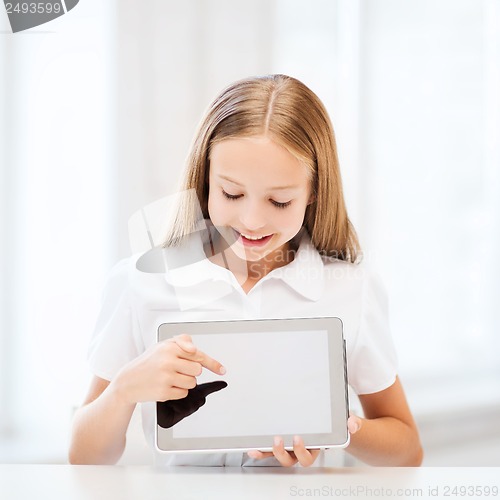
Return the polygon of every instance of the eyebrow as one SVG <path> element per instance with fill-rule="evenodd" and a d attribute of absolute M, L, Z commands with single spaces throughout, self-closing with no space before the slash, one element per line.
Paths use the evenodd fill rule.
<path fill-rule="evenodd" d="M 269 190 L 279 190 L 296 189 L 300 187 L 297 185 L 289 185 L 287 186 L 278 186 L 269 188 Z M 234 184 L 241 187 L 245 187 L 242 184 L 226 176 L 220 174 L 216 176 Z"/>

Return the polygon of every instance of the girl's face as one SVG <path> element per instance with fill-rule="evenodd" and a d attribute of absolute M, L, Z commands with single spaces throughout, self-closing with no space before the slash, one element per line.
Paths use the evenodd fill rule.
<path fill-rule="evenodd" d="M 271 260 L 283 259 L 283 254 L 288 248 L 287 244 L 301 229 L 306 208 L 310 200 L 311 190 L 307 168 L 285 148 L 265 136 L 229 139 L 219 142 L 212 148 L 210 160 L 208 208 L 210 219 L 237 256 L 247 261 L 257 261 L 267 256 Z"/>

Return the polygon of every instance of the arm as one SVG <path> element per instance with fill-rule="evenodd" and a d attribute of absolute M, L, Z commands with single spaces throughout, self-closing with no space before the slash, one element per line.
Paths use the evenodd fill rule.
<path fill-rule="evenodd" d="M 417 429 L 406 401 L 400 381 L 397 377 L 395 383 L 385 390 L 372 394 L 359 396 L 366 418 L 351 416 L 348 421 L 348 427 L 351 434 L 351 439 L 347 451 L 361 460 L 371 465 L 392 466 L 418 466 L 422 463 L 423 452 L 421 447 Z M 274 455 L 283 466 L 292 466 L 298 462 L 303 466 L 310 466 L 318 456 L 319 451 L 306 449 L 301 438 L 297 436 L 294 440 L 294 452 L 285 451 L 281 438 L 276 439 L 272 452 L 249 451 L 249 456 L 256 459 L 263 459 Z"/>
<path fill-rule="evenodd" d="M 125 436 L 135 405 L 134 403 L 126 403 L 118 396 L 115 385 L 104 379 L 94 376 L 84 403 L 77 411 L 74 418 L 72 436 L 69 454 L 69 463 L 74 464 L 114 464 L 119 460 L 125 448 L 126 441 Z"/>
<path fill-rule="evenodd" d="M 200 375 L 203 366 L 218 374 L 226 373 L 221 364 L 200 351 L 193 345 L 189 336 L 181 335 L 173 339 L 158 343 L 124 366 L 111 383 L 95 376 L 83 406 L 75 414 L 68 461 L 73 464 L 113 464 L 117 462 L 124 451 L 126 440 L 126 433 L 134 408 L 138 402 L 177 400 L 186 397 L 189 390 L 197 386 L 196 376 Z"/>
<path fill-rule="evenodd" d="M 421 446 L 417 428 L 407 403 L 402 386 L 398 377 L 394 384 L 385 390 L 372 394 L 360 395 L 359 398 L 366 418 L 352 416 L 349 420 L 349 429 L 351 433 L 351 440 L 347 451 L 357 458 L 371 465 L 392 466 L 418 466 L 422 464 L 423 451 Z"/>

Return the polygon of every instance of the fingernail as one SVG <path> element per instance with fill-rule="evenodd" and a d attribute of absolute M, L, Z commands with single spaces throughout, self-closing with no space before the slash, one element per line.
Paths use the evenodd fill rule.
<path fill-rule="evenodd" d="M 282 445 L 282 439 L 279 437 L 275 437 L 274 440 L 274 444 L 277 448 L 278 447 Z"/>
<path fill-rule="evenodd" d="M 298 445 L 300 442 L 300 438 L 298 436 L 294 436 L 293 439 L 293 443 L 294 445 Z"/>
<path fill-rule="evenodd" d="M 224 366 L 221 366 L 220 370 L 220 374 L 222 375 L 226 374 L 226 370 Z"/>

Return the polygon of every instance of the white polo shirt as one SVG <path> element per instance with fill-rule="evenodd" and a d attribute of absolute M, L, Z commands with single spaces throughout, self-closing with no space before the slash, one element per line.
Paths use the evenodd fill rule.
<path fill-rule="evenodd" d="M 218 320 L 297 318 L 332 316 L 342 318 L 346 343 L 349 384 L 356 394 L 366 394 L 381 391 L 394 383 L 397 371 L 397 361 L 388 323 L 386 293 L 378 277 L 363 264 L 353 264 L 319 255 L 304 229 L 294 261 L 267 274 L 246 294 L 230 271 L 207 260 L 203 247 L 204 241 L 202 233 L 195 233 L 180 247 L 155 250 L 120 261 L 112 270 L 105 289 L 102 307 L 89 350 L 89 362 L 93 374 L 110 381 L 124 365 L 155 344 L 158 326 L 165 322 L 184 322 Z M 162 455 L 159 462 L 171 465 L 277 465 L 275 458 L 256 461 L 241 453 L 195 454 Z M 147 441 L 154 447 L 154 421 L 155 403 L 142 403 L 142 422 Z"/>

